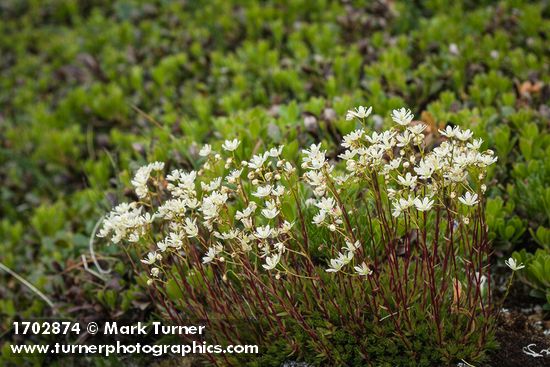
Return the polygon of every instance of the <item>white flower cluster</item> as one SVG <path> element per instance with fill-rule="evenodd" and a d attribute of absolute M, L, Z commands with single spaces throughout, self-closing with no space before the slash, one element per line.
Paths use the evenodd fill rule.
<path fill-rule="evenodd" d="M 283 147 L 273 148 L 261 154 L 256 154 L 249 161 L 235 162 L 234 153 L 241 142 L 235 139 L 225 141 L 221 147 L 225 151 L 234 154 L 223 161 L 222 154 L 215 152 L 211 145 L 205 145 L 198 154 L 205 159 L 199 171 L 172 170 L 158 186 L 163 193 L 148 189 L 150 172 L 164 169 L 164 163 L 156 163 L 140 168 L 132 181 L 140 198 L 154 198 L 154 200 L 118 205 L 106 218 L 98 236 L 109 237 L 115 243 L 125 240 L 132 242 L 143 241 L 148 244 L 151 238 L 163 233 L 163 238 L 156 240 L 156 248 L 148 253 L 142 262 L 149 265 L 157 265 L 150 271 L 153 276 L 159 276 L 158 263 L 163 259 L 166 252 L 176 251 L 180 254 L 188 252 L 190 246 L 201 246 L 204 251 L 202 262 L 207 263 L 231 261 L 238 264 L 240 255 L 252 252 L 264 261 L 263 268 L 270 270 L 285 266 L 280 263 L 287 250 L 287 245 L 293 238 L 291 231 L 293 224 L 287 220 L 282 213 L 283 198 L 288 192 L 289 179 L 295 172 L 294 166 L 280 157 Z M 225 173 L 217 177 L 220 169 Z M 152 228 L 160 228 L 157 234 Z M 236 210 L 228 210 L 231 205 Z"/>
<path fill-rule="evenodd" d="M 146 225 L 150 224 L 155 219 L 148 213 L 142 214 L 143 208 L 136 203 L 122 203 L 117 206 L 108 214 L 103 223 L 103 226 L 96 236 L 101 237 L 110 237 L 113 243 L 118 243 L 122 240 L 125 239 L 131 242 L 137 242 L 142 235 L 144 235 Z"/>
<path fill-rule="evenodd" d="M 131 183 L 135 188 L 136 193 L 139 198 L 143 198 L 147 195 L 148 191 L 147 185 L 152 171 L 162 171 L 164 168 L 164 163 L 160 162 L 155 162 L 148 165 L 139 168 L 134 178 Z"/>
<path fill-rule="evenodd" d="M 223 142 L 220 153 L 207 143 L 199 152 L 202 162 L 200 168 L 189 172 L 175 169 L 164 177 L 150 178 L 152 172 L 164 170 L 164 163 L 157 162 L 140 168 L 132 181 L 140 202 L 118 205 L 106 218 L 98 236 L 109 237 L 115 244 L 123 240 L 156 245 L 141 262 L 152 266 L 151 275 L 158 276 L 168 252 L 175 252 L 177 256 L 185 256 L 200 248 L 202 263 L 224 263 L 243 266 L 251 259 L 261 259 L 262 269 L 288 272 L 288 258 L 305 255 L 293 232 L 293 219 L 285 216 L 284 205 L 305 199 L 298 196 L 300 181 L 292 164 L 281 157 L 283 146 L 254 155 L 248 160 L 237 160 L 240 141 L 236 139 Z M 439 133 L 446 139 L 429 152 L 425 142 L 426 125 L 416 121 L 410 110 L 402 108 L 392 112 L 391 119 L 397 124 L 387 131 L 367 133 L 365 128 L 356 130 L 344 136 L 342 146 L 346 150 L 338 156 L 342 161 L 341 167 L 329 163 L 320 144 L 314 144 L 302 152 L 303 181 L 311 187 L 315 198 L 307 199 L 317 210 L 312 220 L 315 225 L 326 228 L 345 244 L 329 262 L 328 272 L 343 272 L 349 267 L 359 276 L 370 276 L 369 259 L 365 257 L 361 242 L 355 238 L 356 231 L 348 215 L 357 209 L 354 202 L 346 209 L 340 195 L 350 186 L 384 194 L 387 204 L 378 208 L 392 214 L 394 222 L 403 216 L 418 218 L 434 209 L 445 208 L 462 214 L 467 225 L 468 208 L 480 204 L 486 187 L 480 183 L 486 175 L 487 167 L 497 160 L 492 151 L 481 151 L 482 139 L 473 140 L 472 131 L 449 127 Z M 373 109 L 362 106 L 348 112 L 346 119 L 358 119 L 363 125 Z"/>
<path fill-rule="evenodd" d="M 403 108 L 392 112 L 391 117 L 396 126 L 386 131 L 368 133 L 363 129 L 358 129 L 344 136 L 342 145 L 346 150 L 339 156 L 345 164 L 346 174 L 337 176 L 333 175 L 334 167 L 327 162 L 325 154 L 320 145 L 314 145 L 303 151 L 304 155 L 302 167 L 307 170 L 304 174 L 305 181 L 310 185 L 318 199 L 315 204 L 320 209 L 312 222 L 317 225 L 326 227 L 331 231 L 341 234 L 347 243 L 352 241 L 352 232 L 347 231 L 343 219 L 343 210 L 337 203 L 338 193 L 345 182 L 354 182 L 370 189 L 384 191 L 391 201 L 391 212 L 395 219 L 405 214 L 418 216 L 418 212 L 427 212 L 438 206 L 458 210 L 453 203 L 455 198 L 467 208 L 480 203 L 480 197 L 487 187 L 479 183 L 477 193 L 471 186 L 472 182 L 480 183 L 486 175 L 487 166 L 495 163 L 497 159 L 492 151 L 480 151 L 482 139 L 472 140 L 473 134 L 470 130 L 462 130 L 457 127 L 449 127 L 438 132 L 447 139 L 428 153 L 424 131 L 428 128 L 425 124 L 413 121 L 414 117 L 410 110 Z M 338 271 L 352 260 L 354 252 L 346 252 L 331 260 L 331 267 L 328 271 Z M 360 107 L 347 113 L 347 119 L 357 118 L 363 124 L 373 108 Z M 463 223 L 468 224 L 469 219 L 465 215 Z M 356 273 L 361 273 L 357 267 Z"/>

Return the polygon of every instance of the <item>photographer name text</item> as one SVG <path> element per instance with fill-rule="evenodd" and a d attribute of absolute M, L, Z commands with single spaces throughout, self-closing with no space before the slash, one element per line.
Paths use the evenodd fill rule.
<path fill-rule="evenodd" d="M 139 322 L 133 325 L 120 325 L 116 322 L 106 322 L 102 331 L 104 335 L 147 335 L 151 334 L 156 335 L 203 335 L 206 326 L 197 326 L 193 325 L 187 326 L 178 326 L 164 325 L 159 322 L 153 322 L 149 325 Z"/>

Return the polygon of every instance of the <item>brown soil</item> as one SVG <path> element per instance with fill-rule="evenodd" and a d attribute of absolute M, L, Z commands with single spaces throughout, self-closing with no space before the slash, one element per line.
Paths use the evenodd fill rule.
<path fill-rule="evenodd" d="M 550 351 L 550 337 L 544 335 L 541 330 L 533 326 L 534 317 L 528 316 L 518 311 L 511 312 L 502 314 L 499 327 L 496 334 L 497 339 L 500 345 L 498 351 L 491 356 L 490 367 L 546 367 L 550 366 L 550 354 L 543 357 L 534 357 L 524 353 L 523 348 L 531 344 L 536 344 L 536 346 L 532 346 L 531 350 L 544 355 L 546 353 L 539 353 L 546 348 Z"/>

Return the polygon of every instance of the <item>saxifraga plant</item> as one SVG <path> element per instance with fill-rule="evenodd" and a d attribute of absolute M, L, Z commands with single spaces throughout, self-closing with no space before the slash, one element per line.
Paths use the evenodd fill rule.
<path fill-rule="evenodd" d="M 283 158 L 283 147 L 276 147 L 245 160 L 247 148 L 237 140 L 225 141 L 217 153 L 209 144 L 200 149 L 201 167 L 191 172 L 175 169 L 163 176 L 164 164 L 156 162 L 139 169 L 132 183 L 140 200 L 118 205 L 106 218 L 99 237 L 109 237 L 113 243 L 128 242 L 126 249 L 136 272 L 147 273 L 147 284 L 165 318 L 178 325 L 201 321 L 207 326 L 209 340 L 222 344 L 260 343 L 260 355 L 255 359 L 244 357 L 251 365 L 275 364 L 289 358 L 327 365 L 448 365 L 458 361 L 479 362 L 494 345 L 494 330 L 498 307 L 491 298 L 490 247 L 484 213 L 487 168 L 497 160 L 492 151 L 481 151 L 482 139 L 473 140 L 472 131 L 449 127 L 441 131 L 437 147 L 429 128 L 404 108 L 391 113 L 395 126 L 385 132 L 366 132 L 366 121 L 372 109 L 363 107 L 348 111 L 347 120 L 355 119 L 364 127 L 344 136 L 339 162 L 329 162 L 320 144 L 303 151 L 301 168 Z M 217 364 L 233 364 L 240 359 L 230 355 L 208 356 Z M 261 354 L 274 350 L 271 361 Z"/>

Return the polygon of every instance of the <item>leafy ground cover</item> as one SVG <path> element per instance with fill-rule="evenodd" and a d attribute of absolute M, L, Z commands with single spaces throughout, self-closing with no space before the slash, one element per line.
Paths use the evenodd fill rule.
<path fill-rule="evenodd" d="M 376 105 L 371 129 L 387 126 L 391 109 L 409 105 L 417 117 L 435 129 L 454 123 L 472 129 L 500 158 L 489 176 L 487 219 L 496 254 L 494 269 L 502 267 L 501 257 L 514 253 L 528 266 L 512 295 L 522 303 L 550 307 L 550 160 L 549 56 L 550 8 L 547 2 L 507 1 L 383 1 L 371 2 L 291 1 L 259 3 L 255 1 L 168 2 L 164 1 L 12 1 L 0 3 L 0 181 L 0 262 L 33 284 L 54 304 L 53 308 L 10 274 L 0 271 L 0 328 L 3 341 L 8 340 L 12 320 L 61 316 L 81 321 L 110 319 L 130 322 L 154 316 L 146 291 L 135 284 L 116 247 L 95 246 L 102 268 L 112 268 L 109 274 L 100 273 L 91 260 L 88 241 L 103 213 L 134 194 L 125 190 L 136 168 L 146 162 L 160 160 L 179 167 L 192 167 L 200 146 L 209 140 L 239 137 L 249 150 L 260 150 L 272 144 L 286 144 L 289 159 L 298 160 L 300 148 L 320 142 L 329 150 L 328 157 L 337 158 L 341 137 L 355 128 L 354 122 L 345 121 L 345 110 L 354 105 Z M 4 342 L 2 358 L 17 364 Z"/>

